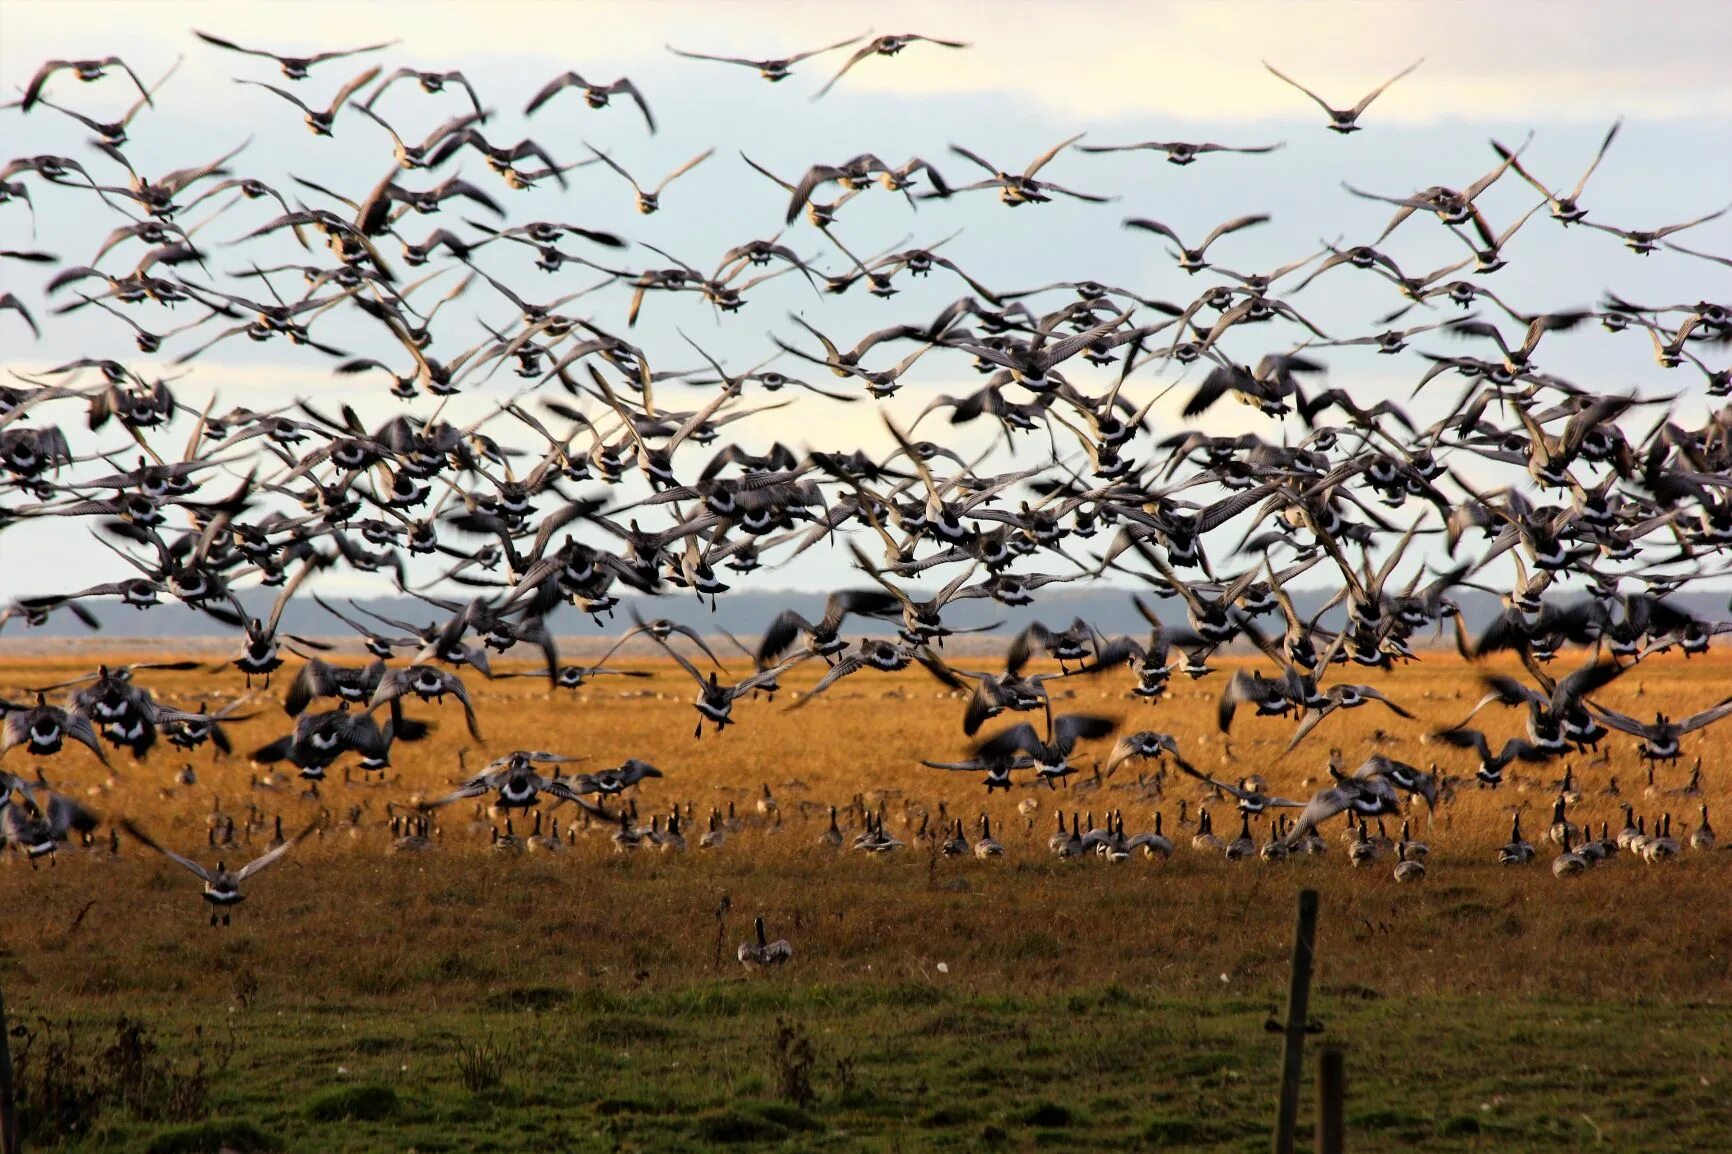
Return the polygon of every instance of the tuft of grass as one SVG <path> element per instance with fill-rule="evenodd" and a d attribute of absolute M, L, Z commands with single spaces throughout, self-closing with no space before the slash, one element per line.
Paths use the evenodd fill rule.
<path fill-rule="evenodd" d="M 709 1111 L 696 1119 L 696 1135 L 703 1141 L 724 1145 L 757 1142 L 777 1141 L 787 1136 L 788 1129 L 756 1112 L 733 1109 Z"/>
<path fill-rule="evenodd" d="M 808 1133 L 820 1132 L 826 1129 L 825 1123 L 819 1118 L 805 1110 L 784 1102 L 754 1102 L 745 1104 L 745 1108 L 760 1117 L 789 1131 Z"/>
<path fill-rule="evenodd" d="M 356 1085 L 333 1088 L 317 1094 L 306 1103 L 302 1113 L 309 1121 L 325 1123 L 350 1122 L 371 1122 L 388 1120 L 397 1114 L 400 1104 L 398 1096 L 391 1087 L 379 1085 Z"/>
<path fill-rule="evenodd" d="M 1048 1100 L 1031 1105 L 1015 1112 L 1010 1116 L 1011 1120 L 1021 1125 L 1049 1129 L 1064 1129 L 1078 1124 L 1081 1116 L 1069 1106 Z"/>
<path fill-rule="evenodd" d="M 496 1089 L 503 1083 L 505 1067 L 505 1056 L 489 1039 L 460 1044 L 457 1054 L 457 1065 L 463 1086 L 473 1095 Z"/>
<path fill-rule="evenodd" d="M 194 1124 L 179 1126 L 159 1131 L 146 1148 L 146 1154 L 270 1154 L 283 1148 L 283 1141 L 263 1131 L 250 1121 L 239 1119 L 217 1119 Z"/>

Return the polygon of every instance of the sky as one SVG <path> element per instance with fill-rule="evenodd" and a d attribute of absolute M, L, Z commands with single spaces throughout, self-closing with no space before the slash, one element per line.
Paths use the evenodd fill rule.
<path fill-rule="evenodd" d="M 858 255 L 953 237 L 941 252 L 1001 291 L 1090 278 L 1184 304 L 1218 278 L 1181 273 L 1158 238 L 1120 227 L 1132 215 L 1165 221 L 1189 240 L 1232 216 L 1267 211 L 1271 222 L 1219 241 L 1210 259 L 1241 272 L 1265 271 L 1335 243 L 1371 243 L 1391 210 L 1351 195 L 1342 184 L 1396 196 L 1434 184 L 1462 187 L 1494 166 L 1491 139 L 1520 147 L 1528 169 L 1561 188 L 1575 183 L 1614 118 L 1624 126 L 1582 200 L 1596 221 L 1655 228 L 1732 204 L 1732 89 L 1723 76 L 1732 5 L 1672 3 L 1652 14 L 1625 4 L 1115 3 L 389 3 L 6 3 L 0 6 L 0 91 L 13 99 L 43 60 L 120 54 L 148 83 L 185 61 L 132 127 L 127 156 L 146 175 L 208 161 L 251 138 L 232 166 L 312 205 L 331 203 L 291 182 L 290 173 L 359 197 L 390 168 L 389 140 L 375 124 L 345 111 L 331 140 L 312 137 L 289 104 L 236 76 L 285 85 L 312 101 L 372 64 L 463 70 L 491 110 L 490 139 L 534 138 L 564 164 L 604 149 L 647 185 L 710 146 L 716 154 L 665 192 L 661 213 L 637 215 L 627 183 L 599 165 L 570 173 L 571 188 L 512 192 L 472 154 L 459 168 L 507 205 L 512 222 L 552 218 L 615 231 L 708 270 L 727 247 L 780 231 L 787 198 L 742 162 L 741 151 L 782 177 L 862 152 L 930 159 L 953 185 L 980 176 L 948 149 L 958 143 L 1011 170 L 1077 132 L 1088 145 L 1172 139 L 1284 147 L 1268 156 L 1214 155 L 1181 169 L 1150 153 L 1060 154 L 1042 176 L 1116 201 L 1005 208 L 989 192 L 911 206 L 879 189 L 846 206 L 834 233 Z M 120 320 L 92 310 L 55 318 L 36 268 L 0 261 L 0 291 L 16 291 L 46 328 L 37 343 L 14 314 L 0 313 L 0 372 L 31 373 L 82 356 L 119 358 L 199 408 L 214 391 L 219 408 L 351 401 L 370 425 L 403 410 L 378 376 L 334 377 L 329 358 L 282 342 L 227 341 L 182 367 L 188 336 L 142 357 Z M 720 316 L 695 296 L 653 296 L 631 336 L 661 369 L 698 366 L 681 332 L 736 371 L 771 355 L 770 333 L 811 348 L 789 312 L 848 342 L 884 324 L 928 319 L 966 287 L 940 270 L 889 299 L 819 296 L 793 275 L 756 287 L 742 312 Z M 1639 258 L 1606 233 L 1560 227 L 1541 210 L 1508 245 L 1509 265 L 1485 283 L 1524 312 L 1593 306 L 1606 290 L 1647 304 L 1732 296 L 1727 268 L 1669 251 Z M 1677 396 L 1678 419 L 1698 421 L 1708 407 L 1695 369 L 1660 370 L 1644 337 L 1585 328 L 1542 346 L 1542 367 L 1592 388 Z M 122 575 L 81 523 L 49 518 L 0 533 L 0 599 Z M 28 178 L 37 213 L 0 203 L 0 248 L 52 250 L 69 263 L 87 262 L 119 219 L 92 197 Z M 888 445 L 876 404 L 837 405 L 802 393 L 795 403 L 737 424 L 744 444 L 840 449 Z M 665 46 L 722 55 L 781 56 L 871 30 L 970 41 L 965 51 L 917 43 L 894 59 L 868 58 L 819 102 L 809 99 L 847 53 L 809 59 L 778 85 L 742 68 L 676 58 Z M 1343 268 L 1290 299 L 1331 336 L 1361 336 L 1399 302 L 1386 282 Z M 5 155 L 71 154 L 107 181 L 122 176 L 72 120 L 46 109 L 0 111 Z M 266 204 L 241 202 L 197 235 L 216 281 L 243 292 L 225 272 L 300 255 L 288 240 L 232 245 L 274 214 Z M 1365 401 L 1407 398 L 1422 363 L 1356 349 L 1327 349 L 1328 378 Z M 593 111 L 569 91 L 526 119 L 522 107 L 545 81 L 569 69 L 601 82 L 630 76 L 662 126 L 653 137 L 628 102 Z M 221 51 L 194 39 L 192 26 L 248 46 L 311 52 L 401 38 L 388 51 L 317 65 L 310 80 L 288 86 L 270 61 Z M 966 356 L 928 355 L 884 409 L 906 425 L 934 397 L 979 385 Z M 546 301 L 599 280 L 591 270 L 534 271 L 524 251 L 491 246 L 476 263 L 532 299 Z M 1342 106 L 1423 56 L 1424 63 L 1375 102 L 1351 137 L 1326 131 L 1320 109 L 1263 70 L 1265 59 Z M 442 313 L 437 353 L 450 357 L 517 311 L 480 284 Z M 465 107 L 461 95 L 429 96 L 402 82 L 376 108 L 406 137 L 418 137 Z M 1413 220 L 1382 245 L 1410 273 L 1468 255 L 1434 220 Z M 1128 395 L 1138 403 L 1179 382 L 1152 411 L 1158 437 L 1187 427 L 1178 409 L 1199 373 L 1172 365 L 1133 376 Z M 49 84 L 48 99 L 107 119 L 133 99 L 124 76 L 84 86 L 63 73 Z M 846 580 L 845 552 L 820 549 L 755 584 L 820 589 Z M 402 351 L 336 310 L 314 335 L 351 353 L 404 364 Z M 1498 229 L 1539 203 L 1536 192 L 1509 174 L 1478 201 Z M 454 421 L 483 416 L 522 385 L 507 369 L 444 408 Z M 1297 438 L 1302 429 L 1223 403 L 1199 427 Z M 1236 360 L 1293 347 L 1297 329 L 1264 325 L 1233 337 Z M 626 293 L 613 287 L 573 303 L 578 313 L 625 333 Z M 803 218 L 782 239 L 827 271 L 846 259 Z M 937 415 L 919 428 L 971 457 L 990 447 L 986 429 L 953 430 Z M 1732 215 L 1675 238 L 1694 249 L 1732 255 Z M 565 248 L 631 269 L 667 263 L 643 247 L 617 254 L 571 242 Z M 130 463 L 138 449 L 112 429 L 73 444 Z M 658 397 L 668 408 L 699 408 L 705 392 L 670 384 Z M 1413 405 L 1416 421 L 1461 388 L 1452 377 Z M 152 307 L 129 315 L 159 330 L 189 316 Z M 1431 333 L 1415 345 L 1440 353 L 1483 351 Z M 189 422 L 157 438 L 165 456 L 179 451 Z M 417 240 L 448 216 L 410 221 L 404 233 Z M 129 268 L 130 244 L 106 256 L 102 268 Z M 1409 314 L 1410 325 L 1460 314 L 1440 308 Z M 79 414 L 60 405 L 53 417 L 72 433 Z M 429 300 L 458 278 L 450 271 L 423 290 Z M 1077 368 L 1091 389 L 1111 382 Z M 981 467 L 1010 468 L 1002 452 Z"/>

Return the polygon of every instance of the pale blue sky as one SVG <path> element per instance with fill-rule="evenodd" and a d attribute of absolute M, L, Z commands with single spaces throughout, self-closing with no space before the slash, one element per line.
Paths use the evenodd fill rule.
<path fill-rule="evenodd" d="M 1272 212 L 1271 225 L 1224 239 L 1210 256 L 1239 271 L 1268 270 L 1335 240 L 1371 242 L 1387 211 L 1347 195 L 1340 181 L 1395 195 L 1432 184 L 1464 186 L 1493 165 L 1489 137 L 1514 145 L 1534 132 L 1523 162 L 1556 186 L 1572 185 L 1616 115 L 1626 124 L 1583 199 L 1594 219 L 1636 228 L 1680 221 L 1732 203 L 1732 89 L 1723 75 L 1732 4 L 1669 4 L 1656 16 L 1619 4 L 1029 4 L 122 3 L 8 3 L 0 7 L 0 91 L 15 95 L 43 58 L 120 54 L 149 82 L 185 53 L 180 72 L 134 124 L 128 156 L 147 175 L 208 160 L 254 135 L 234 167 L 292 194 L 288 172 L 360 195 L 390 166 L 389 139 L 366 119 L 345 112 L 333 140 L 312 138 L 289 105 L 233 76 L 283 83 L 273 64 L 204 46 L 188 27 L 280 51 L 345 47 L 402 36 L 387 53 L 321 65 L 295 91 L 322 98 L 369 63 L 464 69 L 496 116 L 488 137 L 533 136 L 564 163 L 602 147 L 647 183 L 712 144 L 717 155 L 667 192 L 661 214 L 639 217 L 624 181 L 597 167 L 572 174 L 572 191 L 511 192 L 474 157 L 461 170 L 506 203 L 512 220 L 561 219 L 621 232 L 708 269 L 728 246 L 778 230 L 786 198 L 739 160 L 740 149 L 782 176 L 870 149 L 891 162 L 923 155 L 956 183 L 975 177 L 945 146 L 958 142 L 1012 169 L 1077 131 L 1098 145 L 1154 138 L 1287 145 L 1272 156 L 1212 156 L 1181 170 L 1151 154 L 1063 155 L 1042 175 L 1119 201 L 1006 209 L 985 193 L 910 209 L 898 196 L 865 195 L 845 209 L 835 232 L 858 254 L 963 233 L 942 250 L 977 278 L 1003 290 L 1087 277 L 1185 303 L 1212 281 L 1179 273 L 1155 237 L 1121 230 L 1124 216 L 1153 216 L 1189 237 L 1242 212 Z M 695 365 L 675 326 L 737 368 L 769 355 L 769 331 L 808 346 L 789 310 L 847 340 L 885 324 L 929 317 L 965 289 L 941 270 L 885 302 L 858 293 L 820 299 L 795 276 L 758 287 L 741 313 L 719 318 L 696 297 L 653 297 L 634 335 L 661 368 Z M 1485 280 L 1504 299 L 1529 312 L 1592 305 L 1606 291 L 1663 304 L 1732 296 L 1727 269 L 1670 252 L 1637 258 L 1605 233 L 1562 228 L 1540 212 L 1509 245 L 1510 267 Z M 174 385 L 186 401 L 268 407 L 292 396 L 354 399 L 369 422 L 399 411 L 378 378 L 334 379 L 316 352 L 235 339 L 190 366 Z M 0 315 L 0 365 L 24 371 L 84 355 L 117 357 L 152 376 L 188 345 L 143 358 L 114 318 L 47 318 L 37 271 L 6 262 L 0 274 L 46 324 L 40 344 L 11 316 Z M 1698 420 L 1705 406 L 1695 370 L 1661 371 L 1644 336 L 1592 329 L 1545 342 L 1542 366 L 1592 388 L 1686 393 L 1679 416 Z M 818 104 L 807 99 L 846 55 L 815 58 L 777 86 L 744 69 L 677 59 L 662 47 L 770 57 L 871 29 L 972 40 L 966 52 L 916 44 L 895 60 L 868 59 Z M 0 533 L 0 597 L 42 591 L 119 571 L 76 524 L 47 522 Z M 43 248 L 84 263 L 117 220 L 92 197 L 30 179 L 39 232 L 19 204 L 0 205 L 0 248 Z M 837 406 L 801 394 L 797 405 L 738 425 L 744 441 L 840 448 L 885 442 L 872 405 Z M 1333 336 L 1362 335 L 1399 302 L 1382 280 L 1339 269 L 1292 302 Z M 85 144 L 82 127 L 45 109 L 0 112 L 7 156 L 64 152 L 111 180 L 119 171 Z M 629 75 L 645 93 L 663 129 L 652 138 L 629 104 L 594 112 L 568 92 L 526 122 L 520 110 L 543 82 L 568 68 L 600 81 Z M 1365 399 L 1406 396 L 1421 368 L 1416 358 L 1328 349 L 1331 378 Z M 1426 64 L 1384 94 L 1350 138 L 1325 131 L 1320 110 L 1262 70 L 1263 57 L 1343 106 L 1423 54 Z M 245 203 L 200 234 L 216 270 L 295 256 L 288 244 L 223 246 L 270 217 L 264 204 Z M 928 355 L 887 408 L 907 421 L 933 396 L 977 383 L 965 356 Z M 544 300 L 594 281 L 585 269 L 539 274 L 521 252 L 492 247 L 478 262 L 526 295 Z M 481 285 L 447 311 L 436 353 L 448 356 L 481 338 L 474 317 L 505 324 L 515 311 Z M 1466 254 L 1433 220 L 1412 220 L 1383 246 L 1411 273 Z M 464 106 L 401 83 L 378 107 L 406 135 L 422 133 Z M 130 102 L 124 78 L 87 86 L 59 76 L 49 98 L 109 117 Z M 334 315 L 317 335 L 351 352 L 403 361 L 378 332 Z M 1527 185 L 1507 177 L 1479 201 L 1494 226 L 1505 226 L 1539 200 Z M 820 556 L 753 579 L 759 587 L 833 585 L 843 567 Z M 1290 347 L 1295 330 L 1265 326 L 1233 341 L 1237 360 Z M 1281 435 L 1270 420 L 1226 404 L 1207 417 L 1209 427 Z M 803 219 L 784 238 L 823 268 L 843 258 Z M 626 293 L 612 289 L 581 301 L 582 314 L 623 330 Z M 1732 215 L 1678 238 L 1691 247 L 1732 255 Z M 446 414 L 478 413 L 519 385 L 505 370 Z M 1134 377 L 1132 400 L 1150 397 L 1178 376 L 1176 369 Z M 1178 426 L 1183 385 L 1155 410 L 1160 436 Z M 658 267 L 663 259 L 641 248 L 616 256 L 622 267 Z M 672 386 L 662 403 L 697 408 L 702 394 Z M 114 431 L 99 441 L 129 461 L 137 450 Z M 1470 347 L 1436 336 L 1415 343 L 1441 353 Z M 134 314 L 151 326 L 179 323 L 153 307 Z M 70 428 L 81 415 L 60 405 L 50 417 Z M 428 217 L 405 228 L 417 240 L 440 220 Z M 185 440 L 180 426 L 160 438 L 166 453 Z M 1433 391 L 1438 403 L 1461 387 L 1452 378 Z"/>

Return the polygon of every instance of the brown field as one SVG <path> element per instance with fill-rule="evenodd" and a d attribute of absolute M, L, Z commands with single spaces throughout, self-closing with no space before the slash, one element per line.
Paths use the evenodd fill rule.
<path fill-rule="evenodd" d="M 466 737 L 457 705 L 408 704 L 439 727 L 424 743 L 396 746 L 385 783 L 327 781 L 321 801 L 257 785 L 244 752 L 288 730 L 277 687 L 260 695 L 261 716 L 232 728 L 237 756 L 191 755 L 197 785 L 171 785 L 185 758 L 169 747 L 111 779 L 76 745 L 44 767 L 52 783 L 202 859 L 212 810 L 264 824 L 230 862 L 261 852 L 273 817 L 291 828 L 328 809 L 326 830 L 252 883 L 231 929 L 209 929 L 193 878 L 128 841 L 118 857 L 70 850 L 34 871 L 12 854 L 1 867 L 0 980 L 13 1021 L 32 1027 L 39 1056 L 53 1020 L 100 1049 L 119 1014 L 144 1020 L 184 1070 L 196 1027 L 233 1045 L 204 1112 L 257 1125 L 257 1148 L 678 1150 L 727 1145 L 833 1150 L 1022 1148 L 1087 1140 L 1118 1148 L 1266 1149 L 1277 1045 L 1262 1026 L 1283 995 L 1297 890 L 1322 891 L 1315 1013 L 1349 1053 L 1351 1126 L 1362 1149 L 1714 1149 L 1732 1133 L 1732 1016 L 1724 1007 L 1732 974 L 1732 854 L 1695 852 L 1653 867 L 1626 856 L 1570 882 L 1553 879 L 1545 837 L 1559 764 L 1517 767 L 1500 791 L 1473 789 L 1471 754 L 1420 743 L 1424 731 L 1458 720 L 1477 698 L 1477 683 L 1453 657 L 1367 678 L 1421 716 L 1409 723 L 1374 706 L 1335 716 L 1284 759 L 1289 723 L 1242 715 L 1229 746 L 1213 728 L 1219 673 L 1152 705 L 1124 695 L 1128 674 L 1056 685 L 1057 704 L 1175 733 L 1196 765 L 1226 775 L 1260 772 L 1275 793 L 1306 797 L 1334 744 L 1354 763 L 1372 749 L 1466 779 L 1430 823 L 1417 811 L 1414 833 L 1433 847 L 1426 881 L 1398 887 L 1388 866 L 1352 870 L 1332 825 L 1329 855 L 1273 866 L 1194 853 L 1176 815 L 1206 799 L 1194 781 L 1168 776 L 1163 794 L 1130 764 L 1109 780 L 985 797 L 977 776 L 924 770 L 918 758 L 962 756 L 961 703 L 922 674 L 858 674 L 797 712 L 790 696 L 739 703 L 737 725 L 694 741 L 691 681 L 670 665 L 645 662 L 654 680 L 601 679 L 573 696 L 530 680 L 469 680 L 487 739 L 470 764 L 521 746 L 587 755 L 584 770 L 640 756 L 666 772 L 635 793 L 641 819 L 691 804 L 690 852 L 616 854 L 604 828 L 583 831 L 570 853 L 489 855 L 488 817 L 464 803 L 440 812 L 439 847 L 423 855 L 388 855 L 387 807 L 449 787 Z M 1611 777 L 1641 814 L 1670 812 L 1680 841 L 1696 823 L 1698 802 L 1727 813 L 1720 731 L 1697 733 L 1649 794 L 1630 740 L 1614 735 L 1609 763 L 1573 762 L 1583 797 L 1571 819 L 1621 824 Z M 1649 660 L 1598 697 L 1634 715 L 1689 713 L 1732 694 L 1732 662 Z M 1168 861 L 1056 861 L 1046 847 L 1056 811 L 1076 807 L 1146 830 L 1158 808 L 1180 850 Z M 905 851 L 879 858 L 817 846 L 830 804 L 845 806 L 883 803 Z M 913 833 L 938 807 L 970 821 L 987 812 L 1008 852 L 998 862 L 944 859 Z M 90 1124 L 103 1148 L 190 1150 L 223 1143 L 116 1106 Z M 0 696 L 93 668 L 83 655 L 0 657 Z M 759 913 L 796 951 L 786 970 L 747 977 L 732 955 Z M 160 699 L 182 706 L 236 692 L 238 673 L 139 673 Z M 807 1093 L 772 1053 L 779 1018 L 813 1049 Z M 1541 858 L 1525 870 L 1495 864 L 1515 805 Z M 747 827 L 713 852 L 695 848 L 707 814 L 733 803 Z M 493 1045 L 503 1075 L 465 1082 L 462 1060 Z M 1519 715 L 1494 709 L 1479 718 L 1495 740 L 1520 731 Z M 346 1107 L 329 1095 L 382 1087 L 390 1101 Z M 1703 797 L 1681 795 L 1694 755 L 1703 758 Z M 1224 838 L 1238 830 L 1230 805 L 1212 802 Z M 765 783 L 778 803 L 774 819 L 755 808 Z M 4 763 L 15 774 L 34 769 L 17 750 Z"/>

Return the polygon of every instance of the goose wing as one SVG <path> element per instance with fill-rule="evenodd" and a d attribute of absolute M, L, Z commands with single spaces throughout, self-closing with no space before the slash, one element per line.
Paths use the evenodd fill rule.
<path fill-rule="evenodd" d="M 168 849 L 157 842 L 128 819 L 123 818 L 119 824 L 128 834 L 141 843 L 191 872 L 207 883 L 211 881 L 212 876 L 205 867 Z"/>
<path fill-rule="evenodd" d="M 322 823 L 322 815 L 310 823 L 298 833 L 284 843 L 241 868 L 236 875 L 237 882 L 243 882 L 279 860 L 293 848 L 319 828 Z"/>

